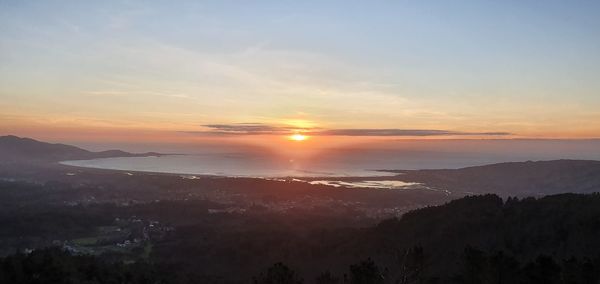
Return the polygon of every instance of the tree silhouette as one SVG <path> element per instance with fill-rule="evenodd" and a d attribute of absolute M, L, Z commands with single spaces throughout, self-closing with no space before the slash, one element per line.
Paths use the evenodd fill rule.
<path fill-rule="evenodd" d="M 295 272 L 285 265 L 283 263 L 279 262 L 270 267 L 266 272 L 267 273 L 262 273 L 257 277 L 253 279 L 253 283 L 258 284 L 299 284 L 303 283 L 302 279 L 297 276 L 296 272 Z"/>
<path fill-rule="evenodd" d="M 365 261 L 363 261 L 358 264 L 350 266 L 350 284 L 376 284 L 385 283 L 385 278 L 383 274 L 371 258 L 369 258 Z"/>
<path fill-rule="evenodd" d="M 318 284 L 334 284 L 341 283 L 341 280 L 333 275 L 332 276 L 331 272 L 327 271 L 327 272 L 322 273 L 315 279 L 315 283 Z"/>

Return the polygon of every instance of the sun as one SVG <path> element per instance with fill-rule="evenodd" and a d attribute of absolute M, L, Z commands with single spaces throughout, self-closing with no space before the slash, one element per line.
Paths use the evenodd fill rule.
<path fill-rule="evenodd" d="M 302 134 L 296 133 L 297 134 L 290 135 L 288 138 L 293 141 L 303 141 L 308 139 L 308 136 Z"/>

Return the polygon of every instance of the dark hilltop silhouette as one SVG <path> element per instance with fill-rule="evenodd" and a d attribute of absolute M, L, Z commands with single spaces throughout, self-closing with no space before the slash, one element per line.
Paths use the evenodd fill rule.
<path fill-rule="evenodd" d="M 47 143 L 13 136 L 0 137 L 0 265 L 0 283 L 463 283 L 598 283 L 600 277 L 600 194 L 600 162 L 571 160 L 507 163 L 450 170 L 395 171 L 400 175 L 384 178 L 420 182 L 422 187 L 401 190 L 333 187 L 296 179 L 239 178 L 148 173 L 80 168 L 58 164 L 61 160 L 122 156 L 157 155 L 153 153 L 135 154 L 119 151 L 92 152 L 68 145 Z M 348 176 L 349 181 L 362 179 Z"/>
<path fill-rule="evenodd" d="M 163 154 L 151 152 L 135 154 L 119 150 L 110 150 L 98 152 L 94 152 L 82 149 L 74 146 L 62 144 L 53 144 L 39 141 L 29 138 L 23 138 L 11 135 L 6 136 L 0 136 L 0 154 L 3 162 L 52 162 L 70 160 L 77 160 L 116 157 L 130 157 L 153 156 L 159 156 Z"/>

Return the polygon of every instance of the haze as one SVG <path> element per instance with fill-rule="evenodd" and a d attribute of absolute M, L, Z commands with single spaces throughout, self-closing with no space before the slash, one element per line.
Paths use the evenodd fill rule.
<path fill-rule="evenodd" d="M 468 0 L 346 0 L 308 1 L 159 0 L 0 0 L 0 283 L 329 284 L 503 283 L 553 284 L 600 284 L 600 1 Z"/>
<path fill-rule="evenodd" d="M 286 148 L 291 143 L 284 138 L 302 131 L 318 137 L 301 143 L 321 147 L 406 138 L 481 139 L 548 138 L 569 139 L 596 138 L 600 136 L 600 86 L 596 76 L 600 71 L 600 19 L 597 14 L 599 4 L 592 1 L 505 1 L 501 2 L 479 1 L 404 1 L 365 3 L 341 1 L 313 2 L 272 1 L 246 2 L 224 1 L 191 1 L 174 4 L 160 1 L 101 1 L 93 3 L 74 1 L 1 1 L 0 9 L 0 132 L 77 145 L 174 144 L 214 143 L 255 144 L 275 148 Z"/>

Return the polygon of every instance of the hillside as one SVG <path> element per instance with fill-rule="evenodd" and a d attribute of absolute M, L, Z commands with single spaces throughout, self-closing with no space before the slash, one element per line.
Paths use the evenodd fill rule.
<path fill-rule="evenodd" d="M 563 194 L 541 198 L 510 199 L 505 202 L 496 195 L 467 197 L 439 206 L 412 211 L 399 219 L 389 219 L 373 227 L 362 229 L 345 229 L 339 228 L 305 234 L 295 233 L 294 229 L 268 227 L 264 228 L 249 228 L 244 231 L 222 233 L 212 236 L 199 228 L 188 227 L 157 247 L 155 259 L 177 263 L 181 270 L 217 277 L 224 277 L 220 274 L 235 268 L 237 263 L 249 264 L 235 269 L 239 274 L 252 273 L 257 274 L 260 268 L 281 261 L 293 269 L 309 283 L 322 272 L 329 271 L 340 279 L 352 265 L 371 259 L 377 268 L 388 280 L 380 282 L 355 282 L 360 283 L 398 283 L 394 281 L 412 273 L 413 280 L 405 283 L 598 283 L 581 281 L 570 282 L 569 272 L 580 278 L 584 264 L 591 270 L 592 278 L 598 280 L 600 265 L 600 246 L 597 241 L 600 236 L 600 195 Z M 544 262 L 552 267 L 552 273 L 535 280 L 536 275 L 545 273 Z M 465 278 L 487 279 L 487 281 L 465 281 Z M 420 278 L 432 282 L 419 282 L 413 278 Z M 418 273 L 406 269 L 418 269 Z"/>
<path fill-rule="evenodd" d="M 55 144 L 43 142 L 28 138 L 23 138 L 10 135 L 8 136 L 0 136 L 0 152 L 1 162 L 55 162 L 67 160 L 92 159 L 97 158 L 120 157 L 151 156 L 161 154 L 155 153 L 144 153 L 138 154 L 130 153 L 118 150 L 112 150 L 97 152 L 88 151 L 74 146 L 62 144 Z"/>
<path fill-rule="evenodd" d="M 503 196 L 533 196 L 573 192 L 580 193 L 588 193 L 600 191 L 600 161 L 584 160 L 555 160 L 551 161 L 536 161 L 503 163 L 457 169 L 421 170 L 394 171 L 402 174 L 401 178 L 406 181 L 421 182 L 437 188 L 450 190 L 455 193 L 479 194 L 486 193 L 494 193 Z"/>
<path fill-rule="evenodd" d="M 600 256 L 600 247 L 596 241 L 600 236 L 600 195 L 562 194 L 543 197 L 539 199 L 527 198 L 521 200 L 510 198 L 504 202 L 497 196 L 491 195 L 467 197 L 452 201 L 445 205 L 420 209 L 408 213 L 399 219 L 392 219 L 382 222 L 375 228 L 368 231 L 362 241 L 371 245 L 364 248 L 365 252 L 380 250 L 385 247 L 394 248 L 401 251 L 416 246 L 422 247 L 428 256 L 432 274 L 449 276 L 458 273 L 465 248 L 472 247 L 491 253 L 500 251 L 522 263 L 532 261 L 541 255 L 550 256 L 560 261 L 572 258 L 583 259 L 594 259 Z"/>
<path fill-rule="evenodd" d="M 251 283 L 250 279 L 255 275 L 256 283 L 542 283 L 597 283 L 600 279 L 600 246 L 597 241 L 600 236 L 600 195 L 564 194 L 536 199 L 532 198 L 503 200 L 494 195 L 467 197 L 438 206 L 415 210 L 398 219 L 390 219 L 371 227 L 352 228 L 333 226 L 328 222 L 318 225 L 325 218 L 304 213 L 285 217 L 266 214 L 234 215 L 205 215 L 202 204 L 174 203 L 165 204 L 151 203 L 137 207 L 68 207 L 53 214 L 72 216 L 69 223 L 57 222 L 75 232 L 78 224 L 110 223 L 117 211 L 135 210 L 137 218 L 180 218 L 185 215 L 196 221 L 175 226 L 173 231 L 155 244 L 149 260 L 125 266 L 120 262 L 111 270 L 89 270 L 85 267 L 105 265 L 112 258 L 101 256 L 97 259 L 74 257 L 55 251 L 37 251 L 30 255 L 18 255 L 0 260 L 0 279 L 14 283 L 17 278 L 26 279 L 30 275 L 57 280 L 66 277 L 82 280 L 118 278 L 125 271 L 130 271 L 133 283 L 157 282 L 163 276 L 162 283 Z M 38 259 L 55 259 L 53 270 L 49 271 L 44 263 Z M 41 223 L 45 220 L 32 215 L 28 220 Z M 87 265 L 81 266 L 77 260 L 86 261 Z M 45 210 L 44 217 L 52 212 Z M 72 214 L 80 211 L 87 214 Z"/>

